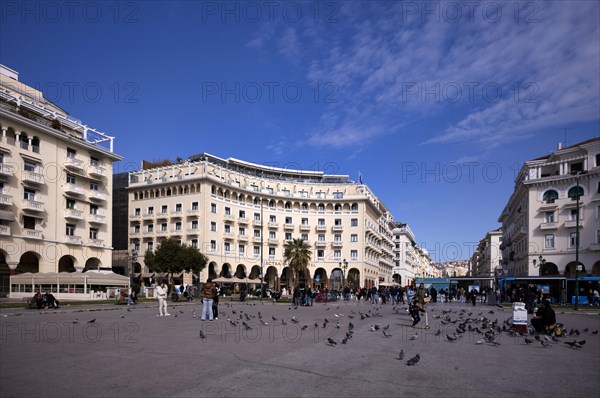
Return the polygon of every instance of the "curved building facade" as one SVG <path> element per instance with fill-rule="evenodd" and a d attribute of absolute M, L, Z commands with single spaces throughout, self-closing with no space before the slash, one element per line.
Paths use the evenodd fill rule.
<path fill-rule="evenodd" d="M 138 251 L 139 271 L 143 270 L 143 254 L 148 250 L 155 250 L 160 241 L 170 237 L 196 247 L 209 258 L 209 263 L 199 276 L 201 282 L 209 277 L 230 277 L 260 279 L 261 265 L 265 284 L 275 289 L 291 286 L 291 276 L 283 257 L 285 241 L 301 238 L 311 246 L 312 255 L 307 274 L 300 277 L 300 285 L 338 290 L 347 283 L 350 287 L 371 287 L 382 281 L 391 281 L 394 252 L 392 216 L 378 198 L 364 185 L 350 181 L 346 175 L 326 175 L 322 172 L 283 169 L 255 164 L 231 158 L 225 160 L 203 152 L 182 163 L 131 172 L 129 182 L 129 234 L 130 250 Z"/>

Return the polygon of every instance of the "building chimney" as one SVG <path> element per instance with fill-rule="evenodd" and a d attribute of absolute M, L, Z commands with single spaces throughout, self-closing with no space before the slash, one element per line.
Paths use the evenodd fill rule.
<path fill-rule="evenodd" d="M 558 150 L 561 150 L 562 148 L 562 142 L 558 142 Z"/>

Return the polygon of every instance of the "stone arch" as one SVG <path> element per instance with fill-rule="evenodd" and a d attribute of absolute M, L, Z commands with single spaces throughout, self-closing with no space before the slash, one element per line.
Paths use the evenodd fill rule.
<path fill-rule="evenodd" d="M 556 264 L 550 262 L 546 262 L 540 269 L 540 276 L 556 276 L 560 275 L 558 268 Z"/>
<path fill-rule="evenodd" d="M 210 262 L 208 268 L 208 278 L 215 279 L 216 279 L 218 275 L 216 270 L 217 264 L 214 262 Z"/>
<path fill-rule="evenodd" d="M 31 251 L 29 251 L 22 254 L 20 258 L 19 263 L 17 267 L 17 273 L 23 273 L 30 272 L 35 273 L 39 272 L 39 261 L 41 257 L 39 254 Z"/>
<path fill-rule="evenodd" d="M 250 279 L 255 279 L 260 278 L 260 267 L 259 265 L 256 265 L 252 266 L 249 276 Z"/>
<path fill-rule="evenodd" d="M 399 274 L 398 273 L 394 273 L 392 277 L 393 281 L 396 283 L 401 285 L 402 283 L 402 276 Z"/>
<path fill-rule="evenodd" d="M 291 291 L 292 287 L 292 282 L 291 269 L 288 267 L 284 267 L 281 272 L 280 281 L 282 287 L 286 287 L 288 291 L 292 292 Z"/>
<path fill-rule="evenodd" d="M 228 263 L 224 263 L 222 267 L 221 271 L 219 274 L 219 276 L 223 277 L 230 278 L 232 277 L 231 270 L 231 265 Z"/>
<path fill-rule="evenodd" d="M 360 287 L 360 280 L 361 276 L 360 275 L 360 271 L 356 268 L 350 268 L 348 271 L 348 276 L 347 276 L 349 288 L 356 288 Z"/>
<path fill-rule="evenodd" d="M 238 264 L 234 275 L 236 278 L 243 279 L 247 276 L 246 271 L 246 266 L 242 264 Z"/>
<path fill-rule="evenodd" d="M 342 290 L 343 288 L 343 273 L 341 269 L 337 267 L 331 271 L 330 276 L 330 283 L 331 289 L 338 292 Z"/>
<path fill-rule="evenodd" d="M 576 270 L 575 266 L 576 262 L 572 261 L 566 265 L 565 270 L 565 274 L 564 276 L 568 278 L 574 278 L 576 274 Z M 586 274 L 585 265 L 581 262 L 578 263 L 582 266 L 582 269 L 578 274 L 579 277 L 587 275 Z"/>
<path fill-rule="evenodd" d="M 91 270 L 100 270 L 101 266 L 101 262 L 98 258 L 94 257 L 90 257 L 86 262 L 83 272 L 85 272 Z"/>
<path fill-rule="evenodd" d="M 321 267 L 320 267 L 315 270 L 315 271 L 313 275 L 313 287 L 320 289 L 327 287 L 327 273 L 325 269 Z"/>
<path fill-rule="evenodd" d="M 264 281 L 269 287 L 273 289 L 277 289 L 278 288 L 277 284 L 278 274 L 277 268 L 273 266 L 269 266 L 265 272 Z"/>
<path fill-rule="evenodd" d="M 75 258 L 74 257 L 69 255 L 65 255 L 60 258 L 58 265 L 58 272 L 76 272 L 76 266 L 77 262 Z"/>

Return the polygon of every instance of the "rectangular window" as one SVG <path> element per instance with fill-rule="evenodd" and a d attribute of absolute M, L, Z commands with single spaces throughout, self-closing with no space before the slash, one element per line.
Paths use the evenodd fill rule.
<path fill-rule="evenodd" d="M 272 222 L 276 222 L 276 216 L 274 215 L 270 215 L 269 217 L 269 221 Z"/>
<path fill-rule="evenodd" d="M 570 211 L 569 220 L 572 221 L 576 221 L 577 219 L 578 209 L 571 209 Z"/>
<path fill-rule="evenodd" d="M 358 257 L 358 251 L 356 250 L 352 250 L 351 249 L 350 254 L 351 259 L 356 260 Z"/>
<path fill-rule="evenodd" d="M 354 227 L 358 226 L 358 219 L 354 218 L 352 219 L 351 220 L 351 226 Z"/>
<path fill-rule="evenodd" d="M 333 194 L 333 198 L 336 199 L 343 199 L 343 193 L 341 192 L 334 192 Z"/>
<path fill-rule="evenodd" d="M 210 243 L 210 249 L 211 251 L 215 251 L 216 249 L 216 242 L 215 240 L 211 240 Z"/>
<path fill-rule="evenodd" d="M 274 231 L 269 231 L 269 239 L 276 239 L 276 232 Z"/>
<path fill-rule="evenodd" d="M 340 259 L 341 257 L 341 250 L 334 250 L 334 258 L 336 259 Z"/>
<path fill-rule="evenodd" d="M 261 236 L 261 231 L 257 229 L 254 229 L 254 237 L 256 238 L 260 238 Z"/>
<path fill-rule="evenodd" d="M 269 187 L 267 187 L 267 193 L 271 195 L 275 192 L 274 191 L 273 188 Z"/>
<path fill-rule="evenodd" d="M 323 234 L 318 234 L 318 242 L 325 242 L 325 235 Z"/>
<path fill-rule="evenodd" d="M 324 250 L 322 249 L 318 249 L 317 252 L 317 259 L 321 259 L 321 261 L 324 257 Z"/>
<path fill-rule="evenodd" d="M 546 223 L 550 223 L 554 222 L 554 212 L 546 212 L 545 215 L 545 221 Z"/>
<path fill-rule="evenodd" d="M 225 213 L 225 215 L 231 215 L 231 209 L 229 207 L 225 207 L 224 211 Z"/>
<path fill-rule="evenodd" d="M 98 213 L 98 209 L 100 208 L 96 205 L 90 205 L 90 214 L 97 215 Z"/>
<path fill-rule="evenodd" d="M 191 224 L 191 228 L 192 230 L 196 230 L 198 229 L 198 225 L 199 225 L 197 220 L 193 220 Z"/>
<path fill-rule="evenodd" d="M 24 163 L 24 171 L 35 172 L 36 170 L 36 165 L 34 162 L 27 160 L 25 160 Z"/>
<path fill-rule="evenodd" d="M 254 192 L 258 192 L 259 191 L 259 187 L 256 185 L 251 185 L 251 188 Z"/>
<path fill-rule="evenodd" d="M 36 219 L 33 217 L 27 216 L 23 216 L 23 227 L 26 229 L 30 229 L 35 230 L 36 223 Z"/>
<path fill-rule="evenodd" d="M 138 224 L 134 226 L 134 231 L 135 233 L 139 233 L 140 231 L 140 225 Z"/>
<path fill-rule="evenodd" d="M 309 218 L 302 218 L 301 223 L 301 225 L 307 225 L 309 224 L 308 219 Z"/>
<path fill-rule="evenodd" d="M 308 239 L 308 234 L 304 233 L 301 235 L 301 239 L 304 241 L 308 241 L 309 237 Z"/>
<path fill-rule="evenodd" d="M 183 222 L 179 221 L 175 223 L 175 231 L 181 231 L 182 227 L 182 223 Z"/>
<path fill-rule="evenodd" d="M 148 214 L 150 215 L 154 214 L 154 207 L 152 206 L 150 207 L 148 207 Z"/>
<path fill-rule="evenodd" d="M 216 204 L 211 203 L 211 211 L 212 213 L 216 213 L 217 212 L 217 208 Z"/>
<path fill-rule="evenodd" d="M 96 228 L 90 228 L 89 233 L 89 238 L 92 239 L 98 239 L 98 229 Z"/>
<path fill-rule="evenodd" d="M 255 221 L 259 221 L 261 220 L 260 215 L 260 213 L 254 213 L 254 219 Z"/>
<path fill-rule="evenodd" d="M 246 216 L 246 214 L 244 210 L 239 210 L 239 217 L 241 218 L 245 218 Z"/>
<path fill-rule="evenodd" d="M 286 189 L 282 190 L 283 197 L 284 196 L 289 197 L 290 195 L 290 191 Z"/>
<path fill-rule="evenodd" d="M 34 190 L 29 189 L 25 188 L 24 191 L 24 199 L 26 200 L 35 201 L 35 196 L 36 194 Z"/>
<path fill-rule="evenodd" d="M 192 202 L 191 209 L 192 210 L 198 210 L 198 202 Z"/>
<path fill-rule="evenodd" d="M 224 245 L 224 250 L 226 253 L 230 252 L 231 246 L 230 248 L 230 244 L 229 242 L 225 242 Z"/>
<path fill-rule="evenodd" d="M 153 251 L 154 243 L 153 241 L 149 241 L 147 244 L 147 250 L 149 251 Z"/>
<path fill-rule="evenodd" d="M 318 221 L 317 225 L 320 226 L 325 226 L 325 219 L 318 219 Z"/>
<path fill-rule="evenodd" d="M 141 208 L 135 208 L 134 213 L 135 216 L 140 216 L 141 214 Z"/>
<path fill-rule="evenodd" d="M 341 226 L 342 224 L 342 220 L 340 219 L 335 219 L 334 221 L 334 225 L 337 226 Z"/>
<path fill-rule="evenodd" d="M 178 203 L 180 204 L 176 204 L 176 206 L 175 211 L 177 212 L 181 212 L 182 210 L 182 204 Z"/>
<path fill-rule="evenodd" d="M 197 250 L 198 246 L 198 240 L 196 239 L 192 239 L 191 242 L 191 247 L 196 248 Z"/>
<path fill-rule="evenodd" d="M 353 242 L 358 242 L 358 235 L 356 234 L 352 234 L 351 237 L 350 241 Z M 396 246 L 399 247 L 398 243 Z"/>
<path fill-rule="evenodd" d="M 163 214 L 168 212 L 168 206 L 166 205 L 162 205 L 161 208 L 161 213 L 163 213 Z"/>
<path fill-rule="evenodd" d="M 554 234 L 548 234 L 546 235 L 545 236 L 545 248 L 554 248 Z"/>
<path fill-rule="evenodd" d="M 286 217 L 285 219 L 285 223 L 288 224 L 292 224 L 292 217 Z"/>
<path fill-rule="evenodd" d="M 273 247 L 269 247 L 269 256 L 273 256 L 273 258 L 276 254 L 276 249 Z"/>
<path fill-rule="evenodd" d="M 75 158 L 76 156 L 76 150 L 75 150 L 71 148 L 67 148 L 67 157 L 70 158 Z"/>
<path fill-rule="evenodd" d="M 569 246 L 570 248 L 574 248 L 576 247 L 577 233 L 575 232 L 571 232 L 569 236 Z"/>
<path fill-rule="evenodd" d="M 217 231 L 217 227 L 216 222 L 211 222 L 211 230 L 212 232 L 216 232 Z"/>
<path fill-rule="evenodd" d="M 133 251 L 134 251 L 138 253 L 139 253 L 140 249 L 140 244 L 141 243 L 137 242 L 133 244 Z"/>
<path fill-rule="evenodd" d="M 69 209 L 75 209 L 75 200 L 71 199 L 66 199 L 66 208 Z"/>
<path fill-rule="evenodd" d="M 317 198 L 320 199 L 325 199 L 326 197 L 326 196 L 325 192 L 317 192 L 316 195 Z"/>
<path fill-rule="evenodd" d="M 285 235 L 285 240 L 287 241 L 292 240 L 292 233 L 290 232 L 286 232 Z"/>
<path fill-rule="evenodd" d="M 341 236 L 340 234 L 335 234 L 334 237 L 334 242 L 340 242 L 342 241 Z"/>
<path fill-rule="evenodd" d="M 92 157 L 90 157 L 90 164 L 93 166 L 99 166 L 100 162 L 98 158 Z"/>
<path fill-rule="evenodd" d="M 239 227 L 238 231 L 239 235 L 244 236 L 245 236 L 246 232 L 245 234 L 245 228 L 243 227 Z"/>
<path fill-rule="evenodd" d="M 299 192 L 300 196 L 300 197 L 305 198 L 309 197 L 308 196 L 308 192 L 306 191 L 301 191 Z"/>
<path fill-rule="evenodd" d="M 238 251 L 239 255 L 244 255 L 245 253 L 245 245 L 240 244 L 238 247 Z"/>
<path fill-rule="evenodd" d="M 97 191 L 99 190 L 99 186 L 97 182 L 91 181 L 90 184 L 90 190 Z"/>
<path fill-rule="evenodd" d="M 255 256 L 259 256 L 260 254 L 260 246 L 253 246 L 253 253 Z"/>
<path fill-rule="evenodd" d="M 224 232 L 227 233 L 231 233 L 231 226 L 227 224 L 225 224 L 224 227 Z"/>
<path fill-rule="evenodd" d="M 66 182 L 69 184 L 76 184 L 76 178 L 75 176 L 71 174 L 67 174 L 66 178 Z"/>
<path fill-rule="evenodd" d="M 69 236 L 74 236 L 75 234 L 75 225 L 73 224 L 66 224 L 66 235 Z"/>

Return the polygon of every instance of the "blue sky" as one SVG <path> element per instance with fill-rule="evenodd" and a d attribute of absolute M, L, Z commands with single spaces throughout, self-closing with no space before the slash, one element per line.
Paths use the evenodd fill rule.
<path fill-rule="evenodd" d="M 183 157 L 202 152 L 280 167 L 308 169 L 349 175 L 354 181 L 361 177 L 392 212 L 396 220 L 409 223 L 419 244 L 428 248 L 435 260 L 444 261 L 467 258 L 486 232 L 498 227 L 497 219 L 514 186 L 514 178 L 524 161 L 549 153 L 566 137 L 567 145 L 600 135 L 600 10 L 598 2 L 466 2 L 157 2 L 1 2 L 0 7 L 0 63 L 19 71 L 21 80 L 44 91 L 45 96 L 87 124 L 117 138 L 115 151 L 126 158 L 114 166 L 116 172 L 138 169 L 141 160 Z"/>

